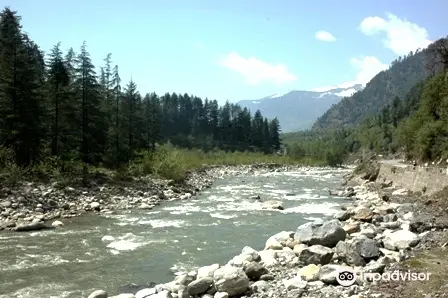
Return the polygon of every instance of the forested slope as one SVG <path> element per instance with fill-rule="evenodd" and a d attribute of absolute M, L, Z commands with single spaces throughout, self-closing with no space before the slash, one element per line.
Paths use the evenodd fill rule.
<path fill-rule="evenodd" d="M 373 115 L 359 117 L 359 124 L 334 128 L 330 127 L 319 128 L 317 124 L 313 130 L 282 135 L 283 141 L 288 144 L 290 154 L 297 156 L 305 156 L 321 154 L 325 152 L 331 153 L 334 160 L 341 160 L 350 153 L 369 152 L 396 155 L 403 157 L 426 161 L 442 162 L 448 158 L 448 39 L 442 39 L 432 44 L 427 50 L 407 58 L 403 61 L 395 63 L 391 68 L 397 71 L 404 65 L 401 69 L 410 71 L 409 63 L 424 53 L 424 60 L 418 62 L 422 68 L 416 69 L 418 76 L 410 74 L 413 80 L 424 72 L 427 78 L 410 86 L 409 81 L 402 83 L 398 80 L 389 82 L 388 89 L 404 91 L 403 85 L 410 89 L 405 95 L 388 98 L 380 108 L 379 104 L 370 110 L 377 110 Z M 362 107 L 359 103 L 354 103 L 355 97 L 351 97 L 353 109 Z M 345 108 L 350 100 L 345 99 Z M 380 79 L 387 71 L 379 75 Z M 377 75 L 368 86 L 372 85 Z"/>
<path fill-rule="evenodd" d="M 363 90 L 357 92 L 351 96 L 343 98 L 339 103 L 333 106 L 320 117 L 313 126 L 313 128 L 334 128 L 343 125 L 348 125 L 359 124 L 365 117 L 375 115 L 385 106 L 391 103 L 396 97 L 403 98 L 415 84 L 424 80 L 428 75 L 425 69 L 425 63 L 428 50 L 414 52 L 404 57 L 400 57 L 391 64 L 390 68 L 377 74 L 366 86 Z"/>

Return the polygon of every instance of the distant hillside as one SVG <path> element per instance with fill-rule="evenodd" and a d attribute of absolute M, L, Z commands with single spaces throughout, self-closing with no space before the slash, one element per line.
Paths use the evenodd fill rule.
<path fill-rule="evenodd" d="M 246 107 L 253 112 L 259 110 L 268 118 L 273 118 L 277 117 L 280 123 L 283 132 L 291 132 L 300 130 L 309 129 L 316 120 L 321 115 L 333 105 L 338 103 L 342 97 L 350 95 L 357 91 L 362 89 L 362 85 L 355 85 L 347 88 L 337 88 L 320 92 L 312 91 L 292 91 L 282 95 L 276 94 L 256 100 L 245 100 L 238 102 L 239 106 Z"/>
<path fill-rule="evenodd" d="M 348 97 L 344 98 L 326 112 L 314 123 L 313 128 L 328 128 L 346 125 L 358 124 L 366 117 L 378 114 L 385 106 L 390 105 L 396 97 L 403 99 L 413 86 L 429 77 L 425 69 L 425 63 L 428 50 L 414 52 L 403 58 L 401 57 L 393 62 L 388 70 L 383 71 L 379 73 L 368 83 L 364 89 Z"/>

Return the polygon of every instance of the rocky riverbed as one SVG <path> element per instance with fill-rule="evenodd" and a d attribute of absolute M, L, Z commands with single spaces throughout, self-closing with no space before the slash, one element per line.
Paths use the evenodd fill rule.
<path fill-rule="evenodd" d="M 184 184 L 173 184 L 170 180 L 155 179 L 148 177 L 137 179 L 129 183 L 120 185 L 94 185 L 84 189 L 80 188 L 66 187 L 61 189 L 57 184 L 50 185 L 23 182 L 20 186 L 13 189 L 3 187 L 0 191 L 0 230 L 20 231 L 33 231 L 54 228 L 63 225 L 63 219 L 77 216 L 87 213 L 113 214 L 114 210 L 133 209 L 150 210 L 165 200 L 182 200 L 190 198 L 203 189 L 209 187 L 217 179 L 224 176 L 263 171 L 282 171 L 298 167 L 292 166 L 284 166 L 276 164 L 259 164 L 244 166 L 211 166 L 189 173 Z"/>
<path fill-rule="evenodd" d="M 283 297 L 289 298 L 304 297 L 403 297 L 397 292 L 399 288 L 406 288 L 411 281 L 399 281 L 399 287 L 387 290 L 387 282 L 356 278 L 351 285 L 341 286 L 340 272 L 392 274 L 401 263 L 412 260 L 414 252 L 430 247 L 437 242 L 434 238 L 446 236 L 445 225 L 422 220 L 417 203 L 408 204 L 404 198 L 411 196 L 406 190 L 396 189 L 389 182 L 377 184 L 373 182 L 364 181 L 361 185 L 350 186 L 342 193 L 346 198 L 346 204 L 341 205 L 341 210 L 332 220 L 308 222 L 290 231 L 282 231 L 267 239 L 264 250 L 258 251 L 250 247 L 243 247 L 241 253 L 224 264 L 212 264 L 187 273 L 180 274 L 171 282 L 160 284 L 131 293 L 121 293 L 113 298 L 185 298 L 190 297 L 213 298 L 240 297 L 266 298 Z M 88 298 L 103 298 L 110 297 L 105 291 L 97 290 Z M 429 297 L 430 292 L 421 293 L 415 291 L 405 297 Z M 436 293 L 434 297 L 443 297 L 444 290 L 429 289 Z M 408 268 L 409 272 L 422 273 L 423 267 L 416 272 L 415 268 Z"/>

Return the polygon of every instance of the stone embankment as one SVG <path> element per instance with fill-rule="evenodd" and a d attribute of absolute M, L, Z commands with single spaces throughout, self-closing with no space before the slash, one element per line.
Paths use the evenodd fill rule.
<path fill-rule="evenodd" d="M 31 231 L 54 228 L 63 225 L 64 219 L 73 217 L 88 213 L 98 213 L 109 214 L 121 209 L 151 209 L 162 202 L 168 200 L 178 200 L 187 199 L 196 194 L 201 190 L 209 187 L 218 178 L 229 175 L 234 175 L 259 171 L 278 171 L 293 168 L 275 164 L 260 164 L 244 166 L 209 166 L 188 174 L 184 185 L 176 185 L 167 180 L 155 179 L 148 177 L 142 178 L 123 185 L 112 184 L 92 186 L 84 189 L 80 188 L 66 187 L 61 189 L 57 184 L 49 185 L 31 183 L 24 183 L 13 189 L 5 187 L 0 189 L 0 230 L 19 231 Z"/>
<path fill-rule="evenodd" d="M 377 180 L 382 183 L 393 183 L 395 186 L 407 189 L 414 192 L 421 192 L 430 195 L 441 190 L 448 185 L 448 167 L 444 166 L 437 166 L 425 164 L 421 165 L 414 165 L 399 163 L 393 163 L 386 161 L 380 162 L 380 167 Z"/>
<path fill-rule="evenodd" d="M 425 244 L 430 234 L 438 228 L 434 226 L 424 226 L 415 217 L 415 211 L 406 204 L 392 203 L 390 198 L 405 195 L 406 191 L 385 187 L 378 193 L 376 183 L 366 181 L 361 185 L 346 188 L 340 195 L 344 195 L 341 211 L 331 220 L 310 222 L 300 226 L 294 231 L 282 231 L 268 239 L 262 251 L 257 251 L 250 247 L 244 247 L 241 253 L 225 264 L 215 264 L 177 275 L 173 281 L 150 288 L 141 289 L 136 293 L 122 293 L 112 298 L 214 298 L 241 297 L 264 298 L 331 297 L 382 297 L 374 289 L 377 283 L 368 279 L 356 279 L 351 286 L 339 286 L 341 272 L 352 270 L 358 273 L 386 273 L 393 269 L 396 264 L 411 257 L 413 250 Z M 97 290 L 88 298 L 111 298 L 105 291 Z"/>

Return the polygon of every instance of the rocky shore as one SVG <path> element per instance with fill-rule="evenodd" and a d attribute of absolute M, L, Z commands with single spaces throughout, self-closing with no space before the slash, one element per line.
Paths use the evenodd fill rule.
<path fill-rule="evenodd" d="M 261 171 L 276 171 L 285 170 L 298 167 L 275 164 L 259 164 L 244 166 L 208 166 L 188 174 L 184 184 L 174 184 L 172 181 L 145 177 L 124 184 L 94 184 L 88 188 L 58 187 L 57 183 L 50 185 L 23 182 L 20 186 L 11 189 L 6 187 L 0 188 L 0 231 L 14 231 L 23 232 L 55 228 L 64 225 L 64 218 L 79 216 L 86 213 L 100 213 L 109 214 L 121 209 L 151 209 L 167 200 L 181 200 L 190 198 L 203 189 L 209 187 L 217 179 L 224 176 Z"/>
<path fill-rule="evenodd" d="M 412 259 L 414 252 L 432 247 L 435 242 L 434 235 L 446 235 L 446 227 L 442 224 L 438 224 L 422 219 L 418 203 L 407 204 L 405 198 L 412 196 L 406 190 L 393 188 L 392 184 L 388 182 L 376 183 L 365 179 L 361 185 L 348 186 L 341 194 L 345 197 L 339 213 L 332 220 L 310 222 L 300 226 L 294 231 L 283 231 L 267 239 L 264 250 L 257 251 L 250 247 L 244 247 L 241 253 L 225 264 L 214 264 L 189 272 L 179 273 L 172 282 L 142 289 L 134 293 L 123 293 L 116 296 L 109 296 L 105 291 L 99 290 L 92 293 L 88 298 L 188 298 L 192 297 L 211 298 L 241 297 L 264 298 L 329 297 L 405 297 L 397 291 L 401 288 L 406 288 L 410 281 L 398 281 L 399 286 L 389 289 L 387 282 L 372 280 L 372 275 L 368 278 L 354 278 L 350 285 L 341 286 L 341 272 L 351 272 L 358 276 L 362 273 L 381 274 L 393 274 L 401 263 Z M 419 296 L 418 290 L 406 297 L 443 297 L 444 290 L 430 288 L 432 292 L 422 293 L 428 295 L 434 292 L 434 296 Z M 361 181 L 359 176 L 349 175 L 347 185 L 354 185 L 353 181 Z M 408 272 L 423 273 L 408 267 Z"/>

